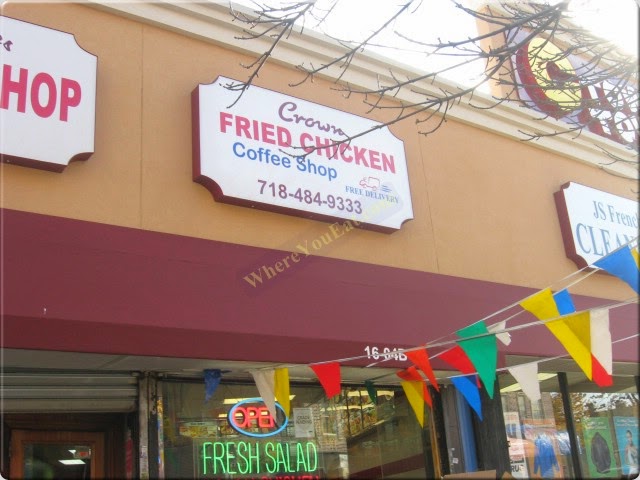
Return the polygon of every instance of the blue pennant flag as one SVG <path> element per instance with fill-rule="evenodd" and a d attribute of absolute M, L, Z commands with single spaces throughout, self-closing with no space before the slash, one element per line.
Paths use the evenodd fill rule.
<path fill-rule="evenodd" d="M 204 369 L 205 391 L 205 403 L 209 401 L 213 395 L 217 388 L 221 380 L 221 370 L 217 369 Z"/>
<path fill-rule="evenodd" d="M 480 395 L 475 375 L 469 375 L 465 376 L 451 377 L 451 380 L 454 385 L 463 396 L 472 409 L 477 413 L 478 417 L 482 420 L 482 415 Z"/>
<path fill-rule="evenodd" d="M 630 285 L 636 293 L 640 293 L 639 280 L 640 272 L 629 247 L 624 247 L 594 262 L 594 265 L 621 279 Z"/>
<path fill-rule="evenodd" d="M 553 294 L 553 297 L 560 315 L 567 315 L 576 312 L 576 310 L 571 297 L 569 293 L 566 289 L 564 289 Z"/>

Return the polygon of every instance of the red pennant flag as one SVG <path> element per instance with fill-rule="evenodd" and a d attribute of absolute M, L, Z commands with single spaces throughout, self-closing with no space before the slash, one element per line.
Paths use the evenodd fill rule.
<path fill-rule="evenodd" d="M 425 401 L 429 406 L 431 408 L 433 408 L 432 401 L 432 399 L 429 392 L 427 384 L 423 380 L 423 393 Z"/>
<path fill-rule="evenodd" d="M 423 377 L 420 374 L 415 366 L 411 366 L 406 369 L 397 372 L 397 376 L 404 380 L 411 381 L 424 381 Z"/>
<path fill-rule="evenodd" d="M 310 366 L 318 378 L 323 387 L 328 398 L 330 398 L 340 393 L 341 388 L 340 387 L 341 380 L 340 371 L 340 366 L 338 362 L 332 362 L 320 364 L 310 365 Z"/>
<path fill-rule="evenodd" d="M 472 363 L 462 348 L 458 344 L 456 346 L 440 354 L 439 358 L 445 361 L 465 375 L 475 374 L 476 370 Z M 480 381 L 479 376 L 476 376 L 476 383 L 480 389 Z"/>
<path fill-rule="evenodd" d="M 613 380 L 612 375 L 609 374 L 602 365 L 592 353 L 592 380 L 600 387 L 604 387 L 613 385 Z"/>
<path fill-rule="evenodd" d="M 397 376 L 404 380 L 409 381 L 417 382 L 418 381 L 422 383 L 423 387 L 423 394 L 424 400 L 432 409 L 432 400 L 429 392 L 426 383 L 423 378 L 417 370 L 416 366 L 411 366 L 406 369 L 397 372 Z"/>
<path fill-rule="evenodd" d="M 439 391 L 439 387 L 431 366 L 429 359 L 428 353 L 426 347 L 424 349 L 408 351 L 404 352 L 411 362 L 412 362 L 426 374 L 429 380 L 436 390 Z"/>
<path fill-rule="evenodd" d="M 472 363 L 467 356 L 463 349 L 458 345 L 440 354 L 439 357 L 440 358 L 466 375 L 475 373 L 476 370 Z"/>

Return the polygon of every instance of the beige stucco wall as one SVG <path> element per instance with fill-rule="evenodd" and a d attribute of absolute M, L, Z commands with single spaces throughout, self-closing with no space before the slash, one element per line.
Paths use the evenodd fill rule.
<path fill-rule="evenodd" d="M 217 203 L 203 186 L 192 182 L 191 133 L 191 93 L 198 84 L 208 84 L 219 75 L 242 79 L 248 74 L 241 64 L 251 61 L 249 57 L 200 40 L 83 5 L 5 3 L 2 14 L 74 34 L 79 45 L 98 57 L 96 144 L 94 156 L 83 162 L 74 162 L 61 174 L 2 164 L 2 207 L 109 224 L 290 251 L 300 242 L 310 241 L 329 231 L 327 223 Z M 414 215 L 398 232 L 387 234 L 356 230 L 321 250 L 318 254 L 344 259 L 539 288 L 551 285 L 578 269 L 565 255 L 552 193 L 569 180 L 632 199 L 636 182 L 607 174 L 598 169 L 536 147 L 532 144 L 501 136 L 452 120 L 430 136 L 419 136 L 413 119 L 391 127 L 393 133 L 405 141 Z M 258 85 L 361 115 L 367 111 L 359 99 L 346 100 L 321 79 L 294 89 L 287 86 L 287 80 L 298 75 L 282 65 L 271 65 L 260 74 Z M 597 274 L 573 290 L 579 293 L 622 300 L 633 292 L 617 280 Z"/>

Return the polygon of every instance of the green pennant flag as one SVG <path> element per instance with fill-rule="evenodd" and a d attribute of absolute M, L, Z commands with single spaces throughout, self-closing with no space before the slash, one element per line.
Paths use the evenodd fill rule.
<path fill-rule="evenodd" d="M 377 390 L 374 385 L 373 381 L 369 380 L 365 380 L 365 386 L 370 398 L 371 398 L 373 405 L 377 404 Z"/>
<path fill-rule="evenodd" d="M 464 351 L 476 370 L 490 398 L 493 398 L 494 392 L 494 384 L 496 379 L 497 359 L 497 344 L 495 334 L 491 334 L 483 337 L 467 340 L 461 340 L 457 342 Z M 457 334 L 462 338 L 475 336 L 490 333 L 485 323 L 482 321 L 457 331 Z"/>

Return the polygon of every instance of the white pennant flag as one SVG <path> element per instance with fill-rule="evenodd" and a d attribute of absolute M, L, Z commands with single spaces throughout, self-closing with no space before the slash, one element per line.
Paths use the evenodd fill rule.
<path fill-rule="evenodd" d="M 272 418 L 276 419 L 277 415 L 275 403 L 275 395 L 274 391 L 275 387 L 275 378 L 273 369 L 269 369 L 265 370 L 254 370 L 250 371 L 253 377 L 259 392 L 269 412 L 272 416 Z"/>
<path fill-rule="evenodd" d="M 508 346 L 511 342 L 511 336 L 509 332 L 496 333 L 496 338 L 501 341 L 504 345 Z M 488 331 L 493 333 L 493 332 L 505 330 L 506 326 L 506 320 L 492 325 L 488 327 Z"/>
<path fill-rule="evenodd" d="M 608 309 L 595 309 L 590 311 L 591 329 L 590 335 L 591 339 L 591 353 L 598 361 L 610 376 L 612 373 L 612 342 L 609 324 L 609 313 Z"/>
<path fill-rule="evenodd" d="M 536 361 L 535 363 L 525 364 L 508 368 L 509 373 L 517 380 L 522 390 L 532 403 L 533 402 L 541 399 L 540 385 L 538 379 L 538 365 Z"/>

